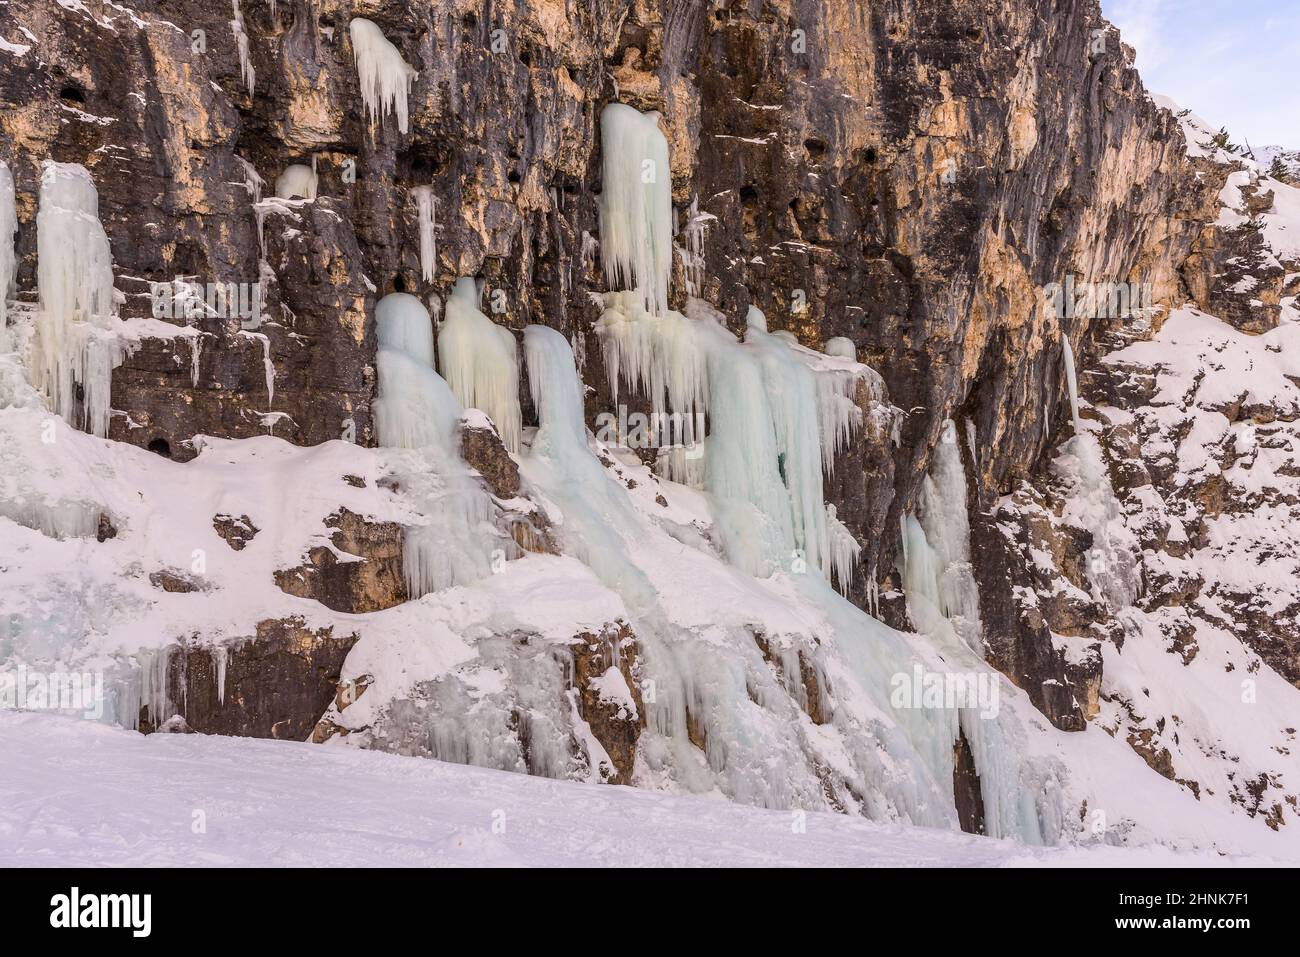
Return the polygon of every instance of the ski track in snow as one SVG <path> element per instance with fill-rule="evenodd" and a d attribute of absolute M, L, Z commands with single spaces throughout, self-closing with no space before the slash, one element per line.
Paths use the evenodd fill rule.
<path fill-rule="evenodd" d="M 1279 863 L 1265 858 L 1224 857 L 1210 852 L 1178 852 L 1157 846 L 1030 849 L 1017 843 L 939 830 L 881 825 L 839 814 L 808 811 L 803 834 L 796 832 L 794 813 L 756 809 L 717 799 L 684 797 L 624 787 L 588 785 L 347 748 L 199 735 L 145 735 L 61 716 L 0 711 L 0 866 L 837 866 L 1205 866 Z M 204 812 L 206 833 L 192 833 L 196 810 Z M 493 833 L 494 821 L 504 821 L 504 833 Z"/>

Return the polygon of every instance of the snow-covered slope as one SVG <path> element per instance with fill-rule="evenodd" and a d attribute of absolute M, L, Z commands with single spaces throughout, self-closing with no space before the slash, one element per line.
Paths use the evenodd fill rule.
<path fill-rule="evenodd" d="M 1225 857 L 1214 853 L 1108 847 L 1039 849 L 939 830 L 880 825 L 837 813 L 768 811 L 706 798 L 679 797 L 624 787 L 596 787 L 419 759 L 293 743 L 183 735 L 147 736 L 59 717 L 0 713 L 0 866 L 331 866 L 815 866 L 819 867 L 936 866 L 1230 866 L 1281 863 L 1265 857 Z"/>
<path fill-rule="evenodd" d="M 1096 655 L 1101 675 L 1089 705 L 1095 725 L 1129 743 L 1157 771 L 1206 804 L 1243 807 L 1280 829 L 1293 824 L 1300 779 L 1296 764 L 1297 724 L 1295 635 L 1300 628 L 1300 438 L 1295 425 L 1300 412 L 1300 324 L 1293 319 L 1262 335 L 1249 335 L 1191 307 L 1175 310 L 1155 336 L 1112 351 L 1084 375 L 1081 432 L 1063 445 L 1045 489 L 1024 488 L 1000 502 L 998 518 L 1022 542 L 1037 585 L 1020 596 L 1025 607 L 1048 620 L 1057 646 L 1081 669 Z M 1084 554 L 1071 554 L 1080 540 L 1086 542 Z"/>

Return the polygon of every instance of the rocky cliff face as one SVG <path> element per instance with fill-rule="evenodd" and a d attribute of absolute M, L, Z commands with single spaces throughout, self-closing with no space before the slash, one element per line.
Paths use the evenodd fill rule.
<path fill-rule="evenodd" d="M 1146 450 L 1153 431 L 1166 440 L 1183 426 L 1139 423 L 1160 372 L 1099 357 L 1119 345 L 1156 334 L 1169 308 L 1190 298 L 1251 334 L 1276 327 L 1296 283 L 1256 228 L 1217 224 L 1219 193 L 1233 172 L 1215 157 L 1189 156 L 1183 124 L 1146 95 L 1128 50 L 1092 0 L 896 0 L 886 3 L 523 0 L 509 4 L 248 0 L 231 8 L 182 0 L 64 3 L 24 0 L 0 11 L 0 130 L 19 198 L 19 300 L 34 298 L 36 197 L 42 160 L 83 163 L 95 178 L 126 318 L 157 316 L 186 334 L 151 326 L 113 375 L 111 438 L 185 462 L 204 446 L 195 436 L 245 439 L 268 434 L 307 447 L 337 439 L 374 447 L 375 301 L 391 291 L 415 293 L 437 318 L 457 276 L 481 278 L 494 321 L 517 334 L 530 322 L 555 327 L 573 342 L 585 383 L 588 424 L 611 409 L 591 294 L 606 291 L 599 250 L 600 109 L 614 99 L 663 114 L 678 231 L 671 291 L 676 306 L 690 293 L 713 304 L 737 333 L 751 304 L 812 349 L 844 336 L 880 375 L 900 421 L 875 417 L 838 460 L 826 494 L 862 548 L 850 599 L 907 630 L 896 529 L 916 507 L 936 446 L 956 422 L 987 656 L 1059 730 L 1078 731 L 1101 719 L 1164 777 L 1187 781 L 1164 741 L 1177 718 L 1137 704 L 1106 681 L 1107 650 L 1134 638 L 1124 610 L 1136 606 L 1188 657 L 1188 626 L 1165 613 L 1218 593 L 1223 626 L 1290 681 L 1296 681 L 1294 607 L 1284 624 L 1251 600 L 1249 583 L 1230 587 L 1114 556 L 1162 549 L 1180 559 L 1215 544 L 1206 520 L 1245 503 L 1212 482 L 1195 494 L 1202 522 L 1175 535 L 1164 521 L 1107 546 L 1118 595 L 1093 590 L 1087 568 L 1096 530 L 1071 524 L 1065 502 L 1082 493 L 1052 471 L 1070 434 L 1062 341 L 1098 376 L 1084 378 L 1086 399 L 1130 410 L 1101 433 L 1113 495 L 1125 510 L 1154 486 L 1167 502 L 1189 494 Z M 477 653 L 484 672 L 523 654 L 542 669 L 489 689 L 482 676 L 436 682 L 395 707 L 420 715 L 386 725 L 358 691 L 385 677 L 369 651 L 352 660 L 347 693 L 321 693 L 319 675 L 339 673 L 337 637 L 288 670 L 242 668 L 270 619 L 310 637 L 326 620 L 293 621 L 304 606 L 360 615 L 392 609 L 415 628 L 402 569 L 400 490 L 376 458 L 348 501 L 318 502 L 310 536 L 286 542 L 267 568 L 288 603 L 245 627 L 236 688 L 219 700 L 248 714 L 220 721 L 182 710 L 195 729 L 306 736 L 333 697 L 316 735 L 539 772 L 629 782 L 646 718 L 635 640 L 614 607 L 594 607 L 556 650 L 530 646 L 537 634 L 498 631 Z M 538 506 L 491 429 L 472 423 L 462 431 L 462 453 L 493 493 L 505 560 L 558 550 L 549 509 Z M 347 24 L 356 15 L 372 19 L 414 68 L 408 133 L 366 115 Z M 159 315 L 155 283 L 260 283 L 261 305 L 251 317 Z M 814 726 L 831 720 L 809 644 L 774 651 L 760 635 L 749 650 Z M 1057 308 L 1044 290 L 1071 281 L 1082 287 L 1129 283 L 1144 290 L 1142 327 Z M 510 746 L 491 757 L 402 736 L 479 694 L 485 730 Z M 962 827 L 984 830 L 977 751 L 960 735 L 952 763 Z M 683 507 L 642 468 L 606 461 L 621 483 L 674 516 Z M 828 757 L 811 775 L 830 806 L 870 805 Z M 417 186 L 435 196 L 437 255 L 432 281 L 421 272 Z M 273 183 L 294 162 L 316 166 L 315 200 L 275 199 Z M 1258 797 L 1262 757 L 1233 786 L 1266 814 L 1293 798 Z M 287 682 L 303 708 L 287 725 L 264 705 Z M 701 714 L 686 707 L 690 741 L 715 764 Z M 558 750 L 540 750 L 537 735 L 572 721 Z M 1242 208 L 1267 210 L 1274 202 L 1256 181 Z M 537 422 L 526 383 L 520 384 L 526 424 Z M 605 758 L 579 739 L 590 731 Z"/>

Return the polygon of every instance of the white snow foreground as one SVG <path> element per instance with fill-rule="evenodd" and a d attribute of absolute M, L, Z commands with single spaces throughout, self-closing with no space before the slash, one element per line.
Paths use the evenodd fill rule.
<path fill-rule="evenodd" d="M 1104 846 L 1045 849 L 940 830 L 883 825 L 835 813 L 761 810 L 715 799 L 682 797 L 622 787 L 592 786 L 375 752 L 283 742 L 190 735 L 148 735 L 58 716 L 0 712 L 0 866 L 279 866 L 356 867 L 379 866 L 759 866 L 883 867 L 888 866 L 1237 866 L 1280 862 L 1154 847 L 1134 850 Z"/>

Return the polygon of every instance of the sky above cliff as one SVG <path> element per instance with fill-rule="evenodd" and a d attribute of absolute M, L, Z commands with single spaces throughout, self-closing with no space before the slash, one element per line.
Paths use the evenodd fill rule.
<path fill-rule="evenodd" d="M 1137 65 L 1149 91 L 1168 96 L 1216 125 L 1226 126 L 1236 142 L 1247 140 L 1255 149 L 1272 143 L 1300 150 L 1300 85 L 1295 82 L 1300 69 L 1300 4 L 1275 0 L 1101 0 L 1105 14 L 1121 31 L 1124 41 L 1137 50 Z"/>

